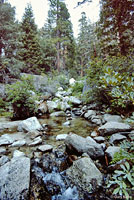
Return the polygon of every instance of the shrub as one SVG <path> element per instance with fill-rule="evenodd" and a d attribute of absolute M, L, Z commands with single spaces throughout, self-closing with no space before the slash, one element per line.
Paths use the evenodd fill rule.
<path fill-rule="evenodd" d="M 37 97 L 35 96 L 36 95 L 32 96 L 32 91 L 34 91 L 33 82 L 32 84 L 32 79 L 29 75 L 28 77 L 23 77 L 22 76 L 21 81 L 17 81 L 17 82 L 11 85 L 8 85 L 7 90 L 8 101 L 12 104 L 14 115 L 13 113 L 13 118 L 16 119 L 24 119 L 31 116 L 35 115 L 36 111 L 36 108 L 35 101 Z"/>
<path fill-rule="evenodd" d="M 82 94 L 83 89 L 84 85 L 83 81 L 77 81 L 79 82 L 75 82 L 75 83 L 72 87 L 72 95 L 75 96 L 80 97 Z"/>

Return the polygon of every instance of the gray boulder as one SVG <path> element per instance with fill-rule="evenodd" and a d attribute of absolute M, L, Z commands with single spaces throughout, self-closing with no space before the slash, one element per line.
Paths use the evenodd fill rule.
<path fill-rule="evenodd" d="M 60 103 L 59 99 L 58 101 L 47 101 L 47 105 L 49 113 L 51 113 L 56 110 L 57 110 L 60 104 Z"/>
<path fill-rule="evenodd" d="M 37 149 L 42 152 L 48 152 L 52 151 L 53 147 L 52 145 L 42 145 L 37 148 Z"/>
<path fill-rule="evenodd" d="M 95 184 L 94 184 L 96 188 L 94 188 L 95 189 L 97 189 L 97 187 L 101 186 L 103 177 L 101 173 L 94 164 L 92 160 L 89 158 L 85 157 L 78 160 L 74 161 L 72 166 L 66 170 L 66 173 L 69 178 L 73 184 L 77 185 L 80 189 L 81 190 L 85 192 L 91 192 L 93 190 L 93 183 L 95 182 Z"/>
<path fill-rule="evenodd" d="M 122 122 L 122 118 L 118 115 L 104 114 L 103 119 L 105 122 Z"/>
<path fill-rule="evenodd" d="M 113 134 L 110 138 L 109 142 L 112 144 L 116 142 L 122 141 L 123 140 L 127 138 L 127 137 L 123 135 L 116 133 L 118 134 Z"/>
<path fill-rule="evenodd" d="M 65 140 L 68 135 L 69 134 L 60 134 L 56 136 L 56 140 L 58 141 Z"/>
<path fill-rule="evenodd" d="M 0 185 L 1 191 L 0 195 L 1 195 L 0 199 L 13 199 L 17 200 L 24 199 L 28 199 L 29 192 L 30 178 L 30 159 L 26 157 L 22 156 L 24 157 L 19 157 L 11 158 L 13 159 L 9 162 L 0 167 Z"/>
<path fill-rule="evenodd" d="M 120 151 L 120 147 L 116 146 L 109 146 L 106 150 L 105 152 L 110 159 L 113 159 L 115 153 Z"/>
<path fill-rule="evenodd" d="M 42 130 L 43 129 L 41 125 L 36 117 L 32 117 L 30 118 L 29 118 L 20 122 L 18 126 L 18 131 L 27 132 L 39 130 Z"/>
<path fill-rule="evenodd" d="M 122 131 L 120 132 L 131 131 L 131 129 L 130 125 L 124 123 L 114 122 L 107 122 L 107 123 L 100 127 L 99 128 L 98 130 L 101 135 L 103 136 L 104 135 L 108 135 L 119 132 Z"/>
<path fill-rule="evenodd" d="M 64 111 L 57 111 L 59 112 L 54 112 L 49 115 L 52 117 L 65 117 L 66 115 Z"/>
<path fill-rule="evenodd" d="M 17 140 L 19 141 L 15 141 L 11 146 L 12 147 L 20 147 L 26 145 L 26 141 L 24 140 Z"/>
<path fill-rule="evenodd" d="M 0 146 L 9 145 L 13 143 L 14 141 L 15 143 L 15 138 L 12 138 L 12 135 L 6 134 L 5 134 L 1 136 L 0 139 Z"/>
<path fill-rule="evenodd" d="M 4 122 L 0 122 L 0 132 L 5 132 L 3 131 L 11 132 L 16 131 L 18 126 L 20 122 L 21 121 L 16 121 L 12 122 L 10 121 L 6 121 Z"/>
<path fill-rule="evenodd" d="M 96 116 L 96 112 L 93 110 L 88 110 L 84 115 L 84 116 L 86 119 L 90 119 L 92 116 Z"/>
<path fill-rule="evenodd" d="M 87 138 L 82 137 L 75 134 L 70 134 L 66 137 L 65 142 L 67 148 L 67 152 L 68 151 L 72 153 L 80 154 L 81 155 L 83 153 L 87 153 L 90 157 L 95 159 L 100 157 L 104 156 L 104 153 L 101 145 L 97 143 L 92 141 Z"/>
<path fill-rule="evenodd" d="M 46 102 L 43 102 L 39 104 L 38 109 L 38 113 L 45 114 L 48 112 L 48 108 Z"/>
<path fill-rule="evenodd" d="M 8 162 L 9 160 L 9 158 L 8 157 L 4 155 L 4 157 L 3 155 L 0 159 L 0 166 L 1 166 Z"/>
<path fill-rule="evenodd" d="M 73 96 L 70 96 L 69 99 L 70 102 L 75 105 L 79 105 L 83 102 L 77 98 Z"/>
<path fill-rule="evenodd" d="M 30 146 L 34 146 L 38 145 L 42 143 L 42 139 L 41 136 L 37 136 L 39 137 L 34 138 L 33 142 L 28 145 Z"/>

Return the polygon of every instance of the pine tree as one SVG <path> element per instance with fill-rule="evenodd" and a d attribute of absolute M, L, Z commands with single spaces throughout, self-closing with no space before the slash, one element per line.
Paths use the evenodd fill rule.
<path fill-rule="evenodd" d="M 107 55 L 117 55 L 119 52 L 121 55 L 125 55 L 133 48 L 134 48 L 134 20 L 134 1 L 122 0 L 101 0 L 101 7 L 100 20 L 98 26 L 98 38 L 100 41 L 100 47 L 102 51 L 102 54 Z"/>
<path fill-rule="evenodd" d="M 70 21 L 70 15 L 67 8 L 65 2 L 64 4 L 63 0 L 49 0 L 50 5 L 50 9 L 48 13 L 48 18 L 47 23 L 45 26 L 45 30 L 48 31 L 49 36 L 53 41 L 55 44 L 57 53 L 56 58 L 56 67 L 59 72 L 61 68 L 61 67 L 65 69 L 65 68 L 68 69 L 69 67 L 74 65 L 75 47 L 74 39 L 73 36 L 72 25 Z M 71 54 L 71 58 L 70 56 Z"/>
<path fill-rule="evenodd" d="M 19 25 L 16 21 L 15 23 L 15 9 L 8 3 L 3 2 L 5 1 L 1 1 L 0 4 L 0 82 L 8 82 L 8 77 L 10 76 L 14 77 L 15 76 L 19 73 L 19 70 L 22 65 L 22 63 L 20 63 L 18 59 L 18 51 L 20 44 L 18 40 L 19 30 Z"/>
<path fill-rule="evenodd" d="M 81 15 L 81 19 L 79 20 L 79 24 L 80 30 L 78 36 L 78 51 L 77 49 L 78 56 L 77 61 L 78 59 L 78 64 L 80 67 L 80 73 L 82 77 L 84 75 L 84 71 L 87 67 L 91 58 L 96 56 L 96 37 L 94 29 L 94 24 L 90 24 L 92 23 L 87 19 L 85 12 L 82 12 Z"/>
<path fill-rule="evenodd" d="M 42 60 L 41 49 L 39 44 L 37 26 L 35 25 L 34 18 L 32 8 L 30 4 L 29 3 L 25 9 L 25 12 L 23 17 L 21 26 L 23 34 L 22 35 L 22 40 L 21 38 L 22 46 L 22 50 L 20 53 L 21 56 L 23 61 L 24 61 L 26 66 L 25 67 L 23 70 L 25 72 L 29 72 L 40 73 L 40 69 L 42 66 Z"/>

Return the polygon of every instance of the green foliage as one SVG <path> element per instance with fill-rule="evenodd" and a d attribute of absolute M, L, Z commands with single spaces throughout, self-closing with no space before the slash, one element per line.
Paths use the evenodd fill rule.
<path fill-rule="evenodd" d="M 119 194 L 121 197 L 125 196 L 127 200 L 130 199 L 132 199 L 131 194 L 132 194 L 132 190 L 134 190 L 134 166 L 131 167 L 129 163 L 127 162 L 125 162 L 123 166 L 123 164 L 120 165 L 121 169 L 122 170 L 115 170 L 113 176 L 112 175 L 112 180 L 109 180 L 109 182 L 107 186 L 107 188 L 111 188 L 109 187 L 114 186 L 116 187 L 113 191 L 114 196 L 115 195 Z"/>
<path fill-rule="evenodd" d="M 21 39 L 22 47 L 20 51 L 21 60 L 24 62 L 25 62 L 25 66 L 22 71 L 25 72 L 29 72 L 40 73 L 40 67 L 41 69 L 43 62 L 42 64 L 42 59 L 41 48 L 39 42 L 37 27 L 35 24 L 34 19 L 32 8 L 30 4 L 29 3 L 25 9 L 25 11 L 22 22 L 21 27 L 23 33 Z"/>
<path fill-rule="evenodd" d="M 77 81 L 79 82 L 75 82 L 75 83 L 72 87 L 72 95 L 77 97 L 81 97 L 84 85 L 83 81 Z"/>
<path fill-rule="evenodd" d="M 34 91 L 34 87 L 33 86 L 31 77 L 30 76 L 28 77 L 23 77 L 22 76 L 21 81 L 17 81 L 17 82 L 11 85 L 8 85 L 7 90 L 8 101 L 10 102 L 13 107 L 14 114 L 13 118 L 18 119 L 24 119 L 29 117 L 35 115 L 36 111 L 36 108 L 35 101 L 37 97 L 32 95 L 32 91 Z"/>
<path fill-rule="evenodd" d="M 110 61 L 106 62 L 103 68 L 103 73 L 104 75 L 100 77 L 101 83 L 101 88 L 103 88 L 110 102 L 112 109 L 115 110 L 118 108 L 118 110 L 124 109 L 125 111 L 129 106 L 133 106 L 134 102 L 134 74 L 131 69 L 133 67 L 133 63 L 127 59 L 130 59 L 126 57 L 118 57 L 120 58 L 113 57 Z M 126 61 L 128 61 L 127 65 L 126 62 Z M 128 65 L 129 63 L 129 67 Z"/>
<path fill-rule="evenodd" d="M 111 162 L 112 163 L 110 164 L 115 163 L 121 160 L 125 159 L 129 160 L 134 163 L 134 143 L 133 141 L 129 141 L 125 140 L 127 141 L 123 141 L 120 146 L 121 147 L 120 151 L 115 153 L 113 158 Z"/>

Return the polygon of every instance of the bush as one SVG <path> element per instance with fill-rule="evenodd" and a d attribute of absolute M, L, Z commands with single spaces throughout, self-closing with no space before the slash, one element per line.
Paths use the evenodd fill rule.
<path fill-rule="evenodd" d="M 72 95 L 75 96 L 80 97 L 82 94 L 83 89 L 84 85 L 83 81 L 77 81 L 79 82 L 75 82 L 75 83 L 72 87 Z"/>
<path fill-rule="evenodd" d="M 8 101 L 10 102 L 13 108 L 13 113 L 14 111 L 13 118 L 16 119 L 25 119 L 34 115 L 35 115 L 36 111 L 37 107 L 36 109 L 35 101 L 37 97 L 35 96 L 36 95 L 32 96 L 32 91 L 34 91 L 34 89 L 31 76 L 27 76 L 29 77 L 25 77 L 21 78 L 21 81 L 17 81 L 17 82 L 11 85 L 8 85 L 7 90 Z"/>
<path fill-rule="evenodd" d="M 87 72 L 87 81 L 89 85 L 91 88 L 91 90 L 89 94 L 89 101 L 94 100 L 94 101 L 98 101 L 102 104 L 105 104 L 110 107 L 113 112 L 117 113 L 121 113 L 123 114 L 127 112 L 132 111 L 134 110 L 134 70 L 133 72 L 134 66 L 134 58 L 130 57 L 131 56 L 125 57 L 116 57 L 112 56 L 114 57 L 108 57 L 107 59 L 103 60 L 96 59 L 91 62 L 89 68 Z"/>

